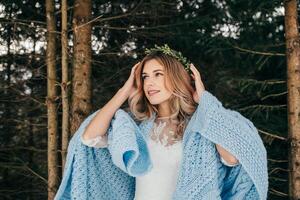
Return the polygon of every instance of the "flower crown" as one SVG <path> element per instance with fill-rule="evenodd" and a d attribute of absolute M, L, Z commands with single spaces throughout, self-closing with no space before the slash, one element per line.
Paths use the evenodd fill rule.
<path fill-rule="evenodd" d="M 174 50 L 170 48 L 167 44 L 164 44 L 164 46 L 159 46 L 155 44 L 155 48 L 149 48 L 151 49 L 146 48 L 145 53 L 148 54 L 149 54 L 153 52 L 161 52 L 167 55 L 171 56 L 175 58 L 180 62 L 182 63 L 184 67 L 187 72 L 190 72 L 190 62 L 186 59 L 188 58 L 183 57 L 182 53 Z"/>

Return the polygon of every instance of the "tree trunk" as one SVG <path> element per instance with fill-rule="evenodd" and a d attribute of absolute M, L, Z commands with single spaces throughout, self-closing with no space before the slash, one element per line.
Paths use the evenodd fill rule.
<path fill-rule="evenodd" d="M 74 134 L 78 127 L 86 116 L 91 112 L 91 23 L 89 23 L 90 18 L 91 14 L 91 0 L 75 0 L 74 9 L 73 23 L 74 37 L 74 54 L 73 67 L 72 90 L 72 113 L 71 130 L 71 134 Z"/>
<path fill-rule="evenodd" d="M 67 27 L 67 0 L 62 0 L 61 6 L 62 16 L 62 33 L 61 37 L 62 55 L 61 63 L 62 65 L 62 82 L 61 86 L 62 98 L 62 175 L 63 173 L 66 160 L 66 156 L 68 144 L 69 136 L 69 107 L 68 90 L 69 86 L 68 71 L 68 48 Z"/>
<path fill-rule="evenodd" d="M 289 158 L 289 194 L 292 199 L 300 199 L 300 41 L 298 29 L 297 14 L 297 0 L 290 0 L 288 1 L 284 1 L 285 13 L 285 27 L 286 47 L 287 69 L 288 98 L 288 135 L 290 143 Z"/>
<path fill-rule="evenodd" d="M 55 59 L 56 41 L 55 37 L 56 37 L 55 31 L 56 29 L 56 25 L 54 11 L 54 0 L 46 0 L 46 7 L 47 29 L 47 48 L 46 52 L 47 74 L 47 98 L 46 100 L 48 116 L 48 200 L 52 200 L 54 198 L 58 184 L 57 151 L 57 125 L 56 104 L 57 93 L 56 90 L 56 64 Z"/>

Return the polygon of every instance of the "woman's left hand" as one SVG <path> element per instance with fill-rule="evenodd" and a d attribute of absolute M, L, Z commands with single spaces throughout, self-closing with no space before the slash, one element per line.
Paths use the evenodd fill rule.
<path fill-rule="evenodd" d="M 193 78 L 195 82 L 195 85 L 196 89 L 193 94 L 193 100 L 197 103 L 199 104 L 199 99 L 204 91 L 205 91 L 205 88 L 203 82 L 202 82 L 200 73 L 193 64 L 190 64 L 190 68 L 193 74 L 191 75 Z"/>

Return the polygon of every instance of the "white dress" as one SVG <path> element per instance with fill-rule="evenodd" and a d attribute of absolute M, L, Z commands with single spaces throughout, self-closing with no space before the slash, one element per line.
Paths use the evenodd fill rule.
<path fill-rule="evenodd" d="M 135 200 L 171 200 L 173 192 L 175 191 L 177 179 L 179 173 L 179 169 L 180 163 L 182 159 L 182 139 L 174 139 L 173 133 L 174 133 L 164 120 L 159 122 L 155 122 L 153 127 L 151 130 L 149 139 L 147 140 L 147 144 L 153 167 L 148 173 L 142 176 L 136 177 L 136 181 Z M 85 140 L 81 137 L 82 143 L 90 147 L 101 148 L 107 147 L 107 135 L 102 136 L 97 136 L 96 138 Z M 221 156 L 222 163 L 228 166 L 236 166 L 228 164 Z"/>

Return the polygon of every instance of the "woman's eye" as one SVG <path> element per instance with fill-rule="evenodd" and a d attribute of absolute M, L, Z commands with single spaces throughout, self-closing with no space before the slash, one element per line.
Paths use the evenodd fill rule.
<path fill-rule="evenodd" d="M 146 79 L 148 76 L 142 76 L 142 80 Z M 158 73 L 156 73 L 155 76 L 162 75 L 164 74 Z"/>

